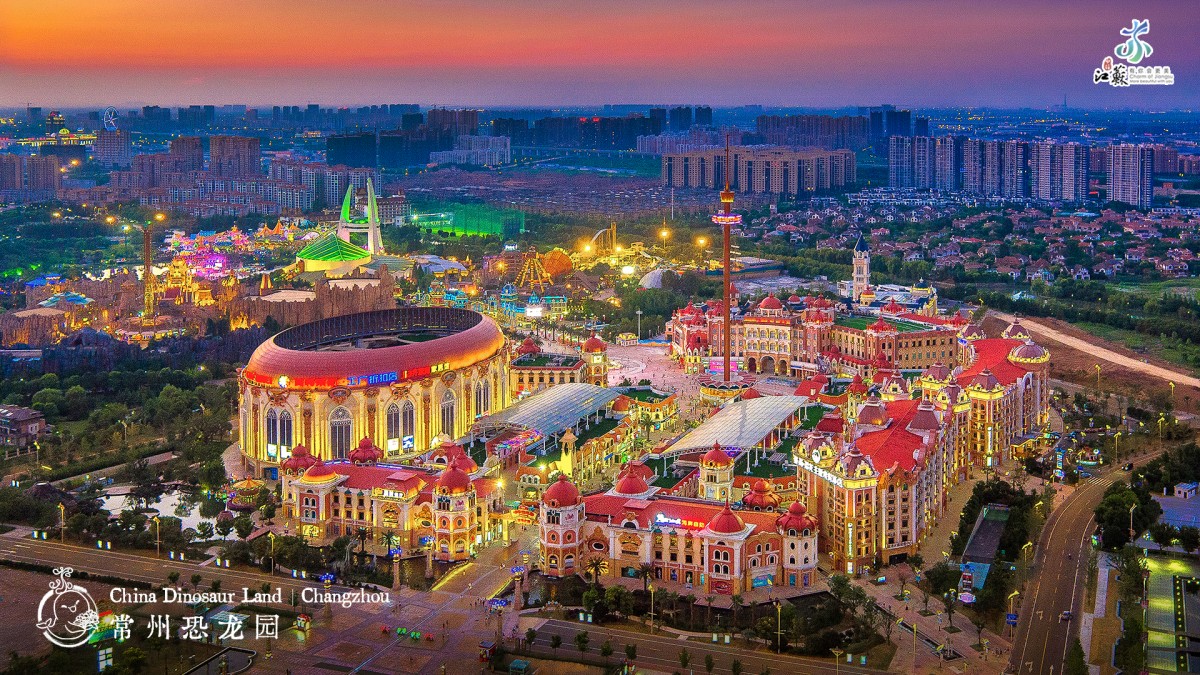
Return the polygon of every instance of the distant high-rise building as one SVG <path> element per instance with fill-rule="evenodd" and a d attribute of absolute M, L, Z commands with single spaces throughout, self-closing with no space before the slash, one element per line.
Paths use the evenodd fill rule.
<path fill-rule="evenodd" d="M 983 149 L 983 167 L 982 194 L 989 196 L 1002 196 L 1003 177 L 1002 168 L 1002 161 L 1004 146 L 1002 141 L 987 140 L 982 141 Z"/>
<path fill-rule="evenodd" d="M 1154 144 L 1150 146 L 1153 150 L 1154 156 L 1154 170 L 1158 173 L 1177 173 L 1179 154 L 1177 149 L 1173 146 L 1161 144 Z"/>
<path fill-rule="evenodd" d="M 915 136 L 930 136 L 929 130 L 930 130 L 929 118 L 925 117 L 916 117 L 914 121 L 913 134 Z"/>
<path fill-rule="evenodd" d="M 68 126 L 65 117 L 60 112 L 55 110 L 50 112 L 47 116 L 45 122 L 45 127 L 46 133 L 51 134 L 56 133 Z"/>
<path fill-rule="evenodd" d="M 61 187 L 61 181 L 62 177 L 60 159 L 56 156 L 32 156 L 27 159 L 28 189 L 34 191 L 55 191 Z"/>
<path fill-rule="evenodd" d="M 23 165 L 21 156 L 12 154 L 0 154 L 0 191 L 13 190 L 20 190 L 23 186 Z"/>
<path fill-rule="evenodd" d="M 1061 199 L 1065 202 L 1077 203 L 1085 201 L 1089 198 L 1090 194 L 1089 176 L 1090 172 L 1090 154 L 1088 146 L 1077 143 L 1065 143 L 1060 146 L 1062 178 Z"/>
<path fill-rule="evenodd" d="M 855 154 L 849 150 L 799 150 L 765 147 L 733 147 L 731 155 L 732 165 L 729 172 L 730 185 L 739 192 L 786 195 L 804 197 L 849 185 L 857 181 Z M 675 187 L 722 188 L 725 182 L 725 149 L 719 147 L 706 149 L 662 154 L 662 178 L 664 185 Z"/>
<path fill-rule="evenodd" d="M 697 106 L 695 109 L 694 125 L 712 126 L 713 122 L 713 112 L 711 106 Z"/>
<path fill-rule="evenodd" d="M 660 128 L 665 129 L 667 128 L 667 108 L 656 107 L 649 110 L 649 118 L 657 123 Z"/>
<path fill-rule="evenodd" d="M 926 136 L 913 136 L 912 141 L 913 154 L 912 187 L 920 189 L 930 189 L 935 187 L 936 179 L 936 139 Z"/>
<path fill-rule="evenodd" d="M 961 188 L 960 173 L 962 161 L 960 147 L 955 136 L 942 136 L 935 139 L 935 167 L 934 188 L 942 191 L 953 192 Z"/>
<path fill-rule="evenodd" d="M 869 125 L 870 139 L 873 141 L 884 138 L 884 119 L 882 110 L 871 110 L 869 113 Z"/>
<path fill-rule="evenodd" d="M 913 188 L 913 138 L 901 136 L 893 136 L 889 139 L 888 148 L 889 185 L 894 188 Z"/>
<path fill-rule="evenodd" d="M 204 166 L 204 154 L 201 137 L 192 136 L 180 136 L 171 140 L 169 146 L 169 154 L 175 163 L 176 170 L 182 172 L 202 170 Z"/>
<path fill-rule="evenodd" d="M 693 112 L 691 107 L 685 106 L 670 108 L 669 115 L 669 128 L 673 131 L 686 131 L 691 128 L 693 121 Z"/>
<path fill-rule="evenodd" d="M 215 105 L 192 105 L 185 108 L 178 108 L 178 121 L 180 126 L 194 128 L 203 128 L 215 123 L 216 113 Z"/>
<path fill-rule="evenodd" d="M 479 111 L 471 109 L 431 109 L 427 115 L 427 125 L 434 129 L 441 129 L 449 131 L 452 137 L 456 137 L 460 135 L 473 135 L 477 133 L 479 122 Z"/>
<path fill-rule="evenodd" d="M 1011 140 L 1004 142 L 1001 177 L 1001 195 L 1007 198 L 1018 199 L 1029 199 L 1029 173 L 1028 144 L 1023 141 Z"/>
<path fill-rule="evenodd" d="M 37 123 L 43 120 L 43 107 L 27 107 L 27 121 L 31 123 Z"/>
<path fill-rule="evenodd" d="M 1125 203 L 1140 208 L 1147 209 L 1151 207 L 1153 194 L 1154 152 L 1152 147 L 1144 145 L 1121 144 L 1110 146 L 1108 150 L 1108 199 Z"/>
<path fill-rule="evenodd" d="M 887 136 L 913 136 L 911 117 L 912 119 L 911 111 L 907 110 L 888 110 L 884 112 L 884 118 Z"/>
<path fill-rule="evenodd" d="M 985 160 L 982 139 L 968 138 L 963 141 L 962 152 L 963 175 L 962 180 L 962 190 L 971 194 L 983 194 L 983 181 Z"/>
<path fill-rule="evenodd" d="M 421 112 L 417 111 L 415 112 L 406 112 L 401 115 L 401 130 L 414 130 L 424 124 L 424 116 Z"/>
<path fill-rule="evenodd" d="M 377 149 L 377 139 L 375 133 L 360 133 L 329 136 L 326 140 L 326 148 L 327 162 L 330 166 L 341 165 L 352 167 L 365 167 L 374 168 L 378 166 Z"/>
<path fill-rule="evenodd" d="M 261 175 L 261 153 L 259 138 L 217 135 L 210 138 L 209 167 L 210 171 L 219 176 L 228 177 L 248 177 Z"/>
<path fill-rule="evenodd" d="M 113 130 L 101 129 L 97 131 L 93 152 L 95 160 L 99 165 L 105 168 L 124 168 L 130 166 L 132 158 L 132 147 L 130 131 L 122 129 Z"/>
<path fill-rule="evenodd" d="M 800 115 L 761 115 L 756 118 L 756 129 L 769 144 L 810 147 L 819 147 L 829 149 L 859 149 L 870 140 L 868 119 L 860 116 Z"/>
<path fill-rule="evenodd" d="M 1029 150 L 1030 159 L 1029 163 L 1030 169 L 1031 197 L 1043 201 L 1054 201 L 1061 200 L 1062 182 L 1062 152 L 1054 142 L 1035 142 L 1030 145 Z"/>

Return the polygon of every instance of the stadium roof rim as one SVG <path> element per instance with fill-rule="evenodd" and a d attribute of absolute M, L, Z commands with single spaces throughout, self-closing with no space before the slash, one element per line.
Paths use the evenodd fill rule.
<path fill-rule="evenodd" d="M 715 415 L 701 424 L 667 449 L 663 455 L 677 455 L 685 452 L 709 449 L 716 443 L 724 447 L 743 448 L 753 448 L 774 429 L 805 406 L 816 403 L 806 396 L 767 396 L 727 404 Z"/>
<path fill-rule="evenodd" d="M 620 391 L 586 383 L 563 383 L 550 388 L 521 401 L 502 411 L 484 418 L 475 424 L 474 431 L 479 433 L 506 428 L 532 429 L 548 437 L 574 425 L 585 416 L 598 412 L 621 395 Z"/>

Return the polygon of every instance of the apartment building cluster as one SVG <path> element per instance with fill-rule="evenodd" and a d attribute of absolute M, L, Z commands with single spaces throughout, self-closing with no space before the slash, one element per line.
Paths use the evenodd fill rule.
<path fill-rule="evenodd" d="M 772 146 L 738 146 L 730 150 L 730 167 L 725 167 L 726 153 L 725 148 L 712 148 L 664 154 L 662 158 L 662 181 L 667 187 L 721 189 L 728 178 L 731 188 L 740 193 L 781 195 L 788 197 L 799 197 L 836 190 L 855 183 L 857 179 L 856 158 L 851 150 L 792 149 Z"/>

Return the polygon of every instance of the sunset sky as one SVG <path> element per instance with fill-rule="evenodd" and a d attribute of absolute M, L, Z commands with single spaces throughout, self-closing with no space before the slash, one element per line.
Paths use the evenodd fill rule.
<path fill-rule="evenodd" d="M 1086 1 L 935 2 L 924 0 L 758 0 L 754 2 L 579 0 L 342 0 L 0 0 L 0 106 L 55 106 L 217 103 L 326 105 L 411 102 L 450 105 L 535 105 L 615 103 L 683 103 L 836 106 L 891 102 L 903 105 L 1045 106 L 1067 100 L 1073 107 L 1200 108 L 1200 39 L 1200 2 L 1192 0 L 1122 2 Z M 1118 88 L 1092 84 L 1092 72 L 1123 38 L 1118 32 L 1135 18 L 1150 19 L 1153 56 L 1142 65 L 1169 65 L 1177 77 L 1175 86 Z"/>

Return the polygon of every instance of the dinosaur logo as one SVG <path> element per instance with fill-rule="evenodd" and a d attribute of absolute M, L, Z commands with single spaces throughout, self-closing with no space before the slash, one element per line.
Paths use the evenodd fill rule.
<path fill-rule="evenodd" d="M 86 643 L 99 625 L 97 606 L 86 588 L 74 584 L 68 581 L 74 570 L 69 567 L 60 567 L 52 571 L 58 578 L 49 584 L 49 590 L 42 598 L 38 607 L 37 628 L 41 629 L 45 638 L 53 644 L 66 648 L 78 647 Z"/>

